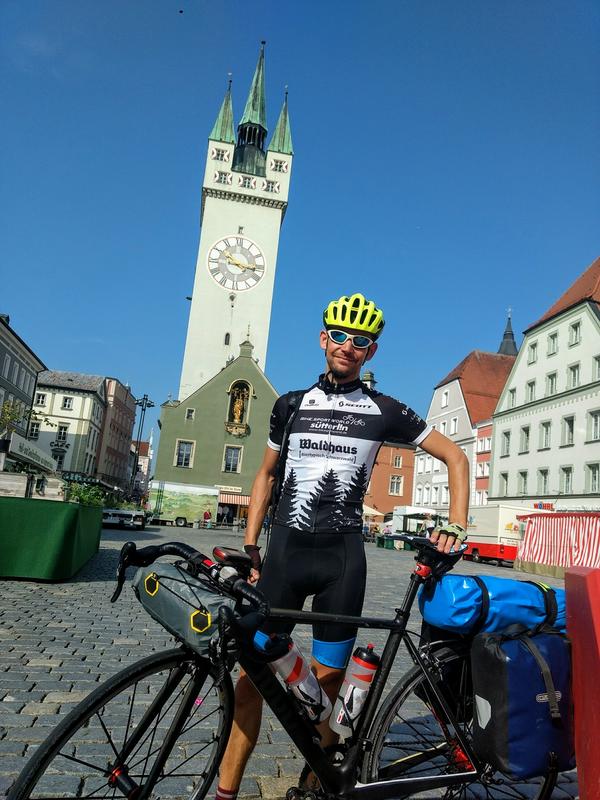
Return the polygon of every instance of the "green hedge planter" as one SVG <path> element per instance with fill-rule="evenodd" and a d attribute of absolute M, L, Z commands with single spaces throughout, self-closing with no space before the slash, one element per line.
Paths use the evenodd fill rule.
<path fill-rule="evenodd" d="M 98 551 L 101 531 L 102 508 L 63 502 L 9 497 L 0 497 L 0 577 L 58 581 L 70 578 Z"/>

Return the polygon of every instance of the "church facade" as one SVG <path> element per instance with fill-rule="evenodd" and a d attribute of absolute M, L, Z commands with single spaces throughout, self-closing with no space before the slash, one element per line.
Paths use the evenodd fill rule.
<path fill-rule="evenodd" d="M 263 43 L 243 113 L 235 135 L 231 81 L 209 137 L 202 192 L 201 231 L 178 397 L 161 405 L 161 434 L 156 463 L 155 489 L 165 482 L 218 488 L 219 492 L 219 517 L 229 522 L 246 516 L 252 482 L 263 457 L 267 439 L 270 412 L 278 395 L 264 374 L 280 231 L 287 207 L 293 152 L 286 94 L 273 135 L 268 144 L 265 91 L 265 56 Z"/>

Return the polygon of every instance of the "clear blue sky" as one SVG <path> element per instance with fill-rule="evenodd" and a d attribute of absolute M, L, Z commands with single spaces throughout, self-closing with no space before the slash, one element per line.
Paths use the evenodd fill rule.
<path fill-rule="evenodd" d="M 1 0 L 0 21 L 2 126 L 0 132 L 1 311 L 11 314 L 11 324 L 51 368 L 114 375 L 158 404 L 177 391 L 199 236 L 199 214 L 207 138 L 223 96 L 228 71 L 233 73 L 234 115 L 240 119 L 261 40 L 266 38 L 267 112 L 272 132 L 287 83 L 295 156 L 290 204 L 281 237 L 266 375 L 280 392 L 309 384 L 323 365 L 317 339 L 321 310 L 330 298 L 359 289 L 383 305 L 388 323 L 373 365 L 381 388 L 426 413 L 433 386 L 472 349 L 497 350 L 509 305 L 517 333 L 535 321 L 600 252 L 599 156 L 600 5 L 582 0 L 435 1 L 248 2 L 187 0 Z"/>

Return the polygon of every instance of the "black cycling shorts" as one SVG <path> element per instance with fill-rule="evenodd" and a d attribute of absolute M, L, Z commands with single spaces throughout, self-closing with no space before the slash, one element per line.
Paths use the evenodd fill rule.
<path fill-rule="evenodd" d="M 312 534 L 274 524 L 258 585 L 273 607 L 301 610 L 307 597 L 313 595 L 312 610 L 316 612 L 360 616 L 362 612 L 366 580 L 366 562 L 362 533 L 326 533 Z M 313 658 L 327 666 L 343 668 L 348 661 L 356 638 L 357 627 L 348 625 L 316 623 L 313 627 Z M 295 624 L 280 620 L 267 621 L 261 630 L 266 634 L 277 632 L 291 633 Z M 260 644 L 260 634 L 256 640 Z"/>

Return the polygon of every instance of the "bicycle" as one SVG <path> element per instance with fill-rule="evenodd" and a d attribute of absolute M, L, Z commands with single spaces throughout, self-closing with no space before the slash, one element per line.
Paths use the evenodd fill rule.
<path fill-rule="evenodd" d="M 233 690 L 230 672 L 236 661 L 242 666 L 320 781 L 321 789 L 307 792 L 291 786 L 286 800 L 389 800 L 401 797 L 551 798 L 558 771 L 549 763 L 547 774 L 533 781 L 512 782 L 479 760 L 471 745 L 470 728 L 471 711 L 468 642 L 450 648 L 445 641 L 416 645 L 406 623 L 420 586 L 451 569 L 463 553 L 440 554 L 426 538 L 404 534 L 403 539 L 416 547 L 416 564 L 402 602 L 393 619 L 344 616 L 270 608 L 262 593 L 246 581 L 252 564 L 246 554 L 226 548 L 214 548 L 214 562 L 192 548 L 176 542 L 139 549 L 131 542 L 122 546 L 113 603 L 122 591 L 127 566 L 148 566 L 164 555 L 179 556 L 190 575 L 201 575 L 218 591 L 236 602 L 219 610 L 219 635 L 211 640 L 210 658 L 201 656 L 185 645 L 144 658 L 106 681 L 70 712 L 32 756 L 9 793 L 8 800 L 48 800 L 59 797 L 144 799 L 152 797 L 202 800 L 211 788 L 229 735 L 233 714 Z M 268 616 L 302 623 L 335 622 L 389 631 L 379 667 L 352 738 L 333 748 L 322 749 L 316 727 L 268 666 L 268 656 L 253 647 L 253 634 Z M 414 665 L 382 699 L 386 680 L 401 642 L 406 646 Z"/>

